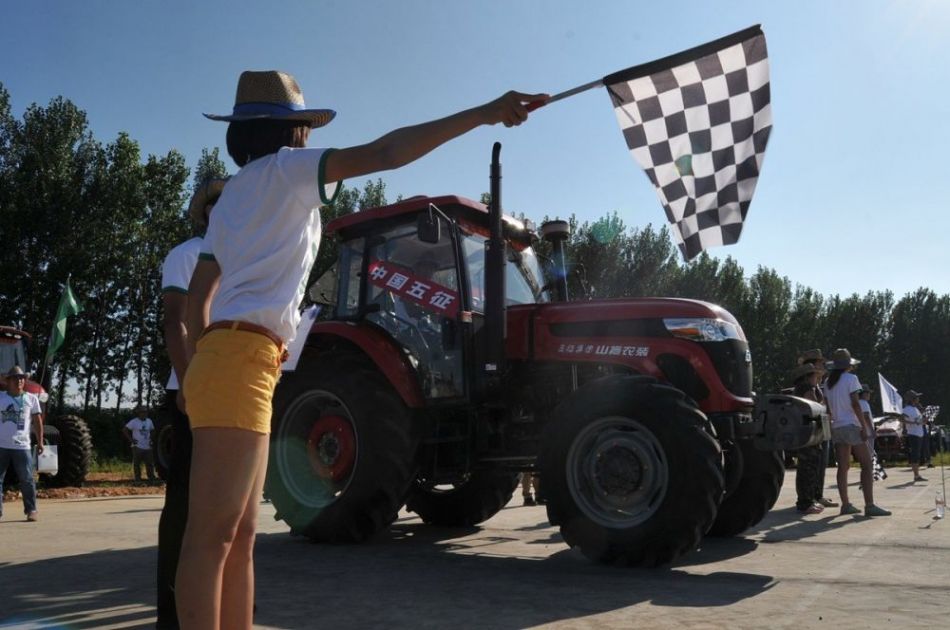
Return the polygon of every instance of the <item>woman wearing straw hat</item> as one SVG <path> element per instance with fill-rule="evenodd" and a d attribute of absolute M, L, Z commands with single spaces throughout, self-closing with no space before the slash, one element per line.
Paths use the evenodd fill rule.
<path fill-rule="evenodd" d="M 215 209 L 189 289 L 188 338 L 192 354 L 182 389 L 194 439 L 188 519 L 176 581 L 178 617 L 184 628 L 250 628 L 254 587 L 252 551 L 259 503 L 266 467 L 272 396 L 279 375 L 282 355 L 295 333 L 307 277 L 319 246 L 321 231 L 320 207 L 333 201 L 342 180 L 406 165 L 448 141 L 484 124 L 518 125 L 528 118 L 526 103 L 547 100 L 547 95 L 510 92 L 491 102 L 441 119 L 396 130 L 366 144 L 338 150 L 304 148 L 311 130 L 329 123 L 336 113 L 325 109 L 308 109 L 294 77 L 280 71 L 242 72 L 232 114 L 205 116 L 228 123 L 227 152 L 242 169 L 229 180 Z"/>
<path fill-rule="evenodd" d="M 859 514 L 860 510 L 850 503 L 848 493 L 848 473 L 852 453 L 861 465 L 861 485 L 865 500 L 864 516 L 890 516 L 890 512 L 875 505 L 873 501 L 873 472 L 871 458 L 866 441 L 871 429 L 865 421 L 859 402 L 860 383 L 851 370 L 861 362 L 852 358 L 848 349 L 840 348 L 833 353 L 829 366 L 830 372 L 824 387 L 824 392 L 832 423 L 832 438 L 835 445 L 837 461 L 837 485 L 842 504 L 841 515 Z"/>

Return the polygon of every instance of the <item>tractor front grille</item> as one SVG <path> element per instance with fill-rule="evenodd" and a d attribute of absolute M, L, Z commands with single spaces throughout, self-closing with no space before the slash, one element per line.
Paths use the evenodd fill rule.
<path fill-rule="evenodd" d="M 730 339 L 725 341 L 709 342 L 700 343 L 712 361 L 719 376 L 725 387 L 733 394 L 740 397 L 751 397 L 753 374 L 748 345 L 746 341 Z"/>

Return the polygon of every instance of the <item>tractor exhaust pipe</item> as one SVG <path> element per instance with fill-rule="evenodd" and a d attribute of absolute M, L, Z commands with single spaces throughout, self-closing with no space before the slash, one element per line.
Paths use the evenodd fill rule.
<path fill-rule="evenodd" d="M 487 344 L 483 372 L 487 379 L 488 391 L 492 390 L 503 373 L 505 366 L 505 342 L 507 329 L 505 296 L 506 292 L 506 281 L 505 268 L 507 253 L 503 229 L 501 194 L 501 170 L 500 159 L 501 143 L 497 142 L 493 144 L 490 172 L 490 192 L 489 215 L 490 238 L 486 241 L 485 250 L 486 285 L 485 328 Z"/>

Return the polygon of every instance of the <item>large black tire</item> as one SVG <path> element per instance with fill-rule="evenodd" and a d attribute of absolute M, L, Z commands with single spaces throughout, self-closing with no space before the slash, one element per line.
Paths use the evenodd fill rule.
<path fill-rule="evenodd" d="M 170 418 L 161 417 L 156 421 L 155 434 L 152 446 L 153 457 L 156 473 L 161 480 L 168 481 L 169 472 L 171 465 L 171 461 L 174 437 L 174 429 L 173 424 Z"/>
<path fill-rule="evenodd" d="M 545 435 L 538 463 L 551 524 L 560 526 L 562 536 L 571 547 L 578 547 L 587 557 L 605 563 L 649 567 L 665 564 L 696 547 L 713 521 L 724 487 L 721 452 L 707 417 L 678 390 L 643 377 L 614 375 L 586 384 L 557 408 Z"/>
<path fill-rule="evenodd" d="M 721 537 L 735 536 L 760 522 L 776 502 L 783 483 L 785 471 L 783 455 L 781 451 L 765 451 L 756 449 L 750 438 L 738 441 L 738 452 L 741 458 L 741 478 L 735 489 L 725 497 L 720 506 L 717 517 L 707 535 Z"/>
<path fill-rule="evenodd" d="M 394 521 L 416 474 L 416 454 L 419 442 L 410 411 L 386 380 L 371 363 L 354 356 L 323 356 L 308 367 L 305 362 L 298 371 L 285 377 L 276 392 L 274 422 L 265 492 L 276 508 L 276 517 L 288 523 L 293 533 L 305 535 L 315 542 L 362 542 Z"/>
<path fill-rule="evenodd" d="M 51 476 L 45 476 L 47 485 L 51 487 L 80 487 L 84 482 L 92 462 L 93 454 L 92 440 L 89 428 L 85 421 L 78 417 L 70 415 L 58 416 L 51 422 L 52 428 L 58 430 L 58 474 Z"/>
<path fill-rule="evenodd" d="M 475 471 L 469 475 L 465 482 L 447 487 L 434 486 L 419 478 L 413 484 L 406 502 L 407 509 L 418 514 L 426 524 L 444 527 L 469 527 L 488 520 L 503 508 L 510 501 L 519 481 L 519 475 L 494 471 Z"/>

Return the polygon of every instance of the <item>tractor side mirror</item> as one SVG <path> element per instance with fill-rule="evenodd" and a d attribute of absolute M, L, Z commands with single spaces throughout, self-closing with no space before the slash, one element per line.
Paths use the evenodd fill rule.
<path fill-rule="evenodd" d="M 417 234 L 420 241 L 424 243 L 433 244 L 439 243 L 441 239 L 441 227 L 439 218 L 434 212 L 429 212 L 420 214 L 417 223 Z"/>

